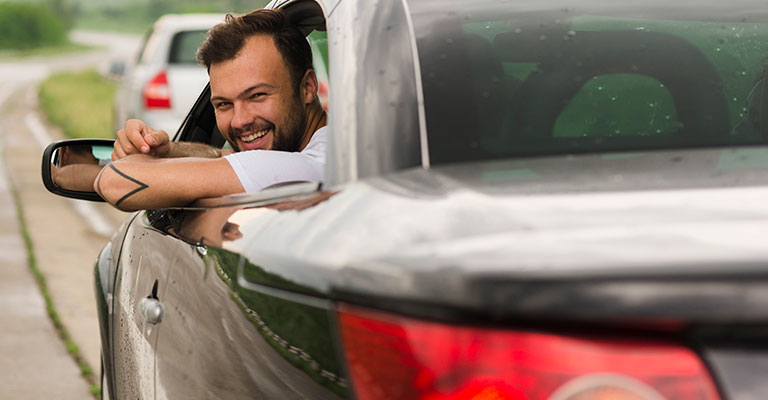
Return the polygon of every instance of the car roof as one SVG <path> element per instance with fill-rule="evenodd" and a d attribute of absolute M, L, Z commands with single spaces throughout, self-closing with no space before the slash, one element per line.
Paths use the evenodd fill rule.
<path fill-rule="evenodd" d="M 201 29 L 208 29 L 224 20 L 226 14 L 166 14 L 158 19 L 154 26 L 154 30 L 183 30 L 192 29 L 196 30 Z"/>

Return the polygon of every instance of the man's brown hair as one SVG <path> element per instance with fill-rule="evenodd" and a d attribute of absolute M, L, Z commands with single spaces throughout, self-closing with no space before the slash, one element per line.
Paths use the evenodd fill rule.
<path fill-rule="evenodd" d="M 197 52 L 197 60 L 210 70 L 211 65 L 235 58 L 244 46 L 246 39 L 255 35 L 264 35 L 271 36 L 285 63 L 288 68 L 296 90 L 297 90 L 306 71 L 312 68 L 312 56 L 309 44 L 305 37 L 295 26 L 291 25 L 284 14 L 278 10 L 268 10 L 260 9 L 241 16 L 227 14 L 224 22 L 216 25 L 209 31 L 208 36 Z"/>

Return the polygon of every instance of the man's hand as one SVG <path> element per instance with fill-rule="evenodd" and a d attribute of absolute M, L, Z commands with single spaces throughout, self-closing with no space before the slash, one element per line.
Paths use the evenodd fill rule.
<path fill-rule="evenodd" d="M 132 119 L 126 122 L 125 128 L 117 131 L 117 139 L 114 144 L 114 149 L 111 157 L 113 161 L 121 159 L 132 154 L 147 154 L 156 157 L 168 157 L 171 147 L 169 137 L 165 131 L 153 129 L 148 126 L 140 120 Z"/>

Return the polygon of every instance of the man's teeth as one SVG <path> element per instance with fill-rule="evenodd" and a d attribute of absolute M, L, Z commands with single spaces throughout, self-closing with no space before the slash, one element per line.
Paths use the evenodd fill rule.
<path fill-rule="evenodd" d="M 259 139 L 266 135 L 269 131 L 268 129 L 264 130 L 253 133 L 249 135 L 243 136 L 241 138 L 242 141 L 247 142 L 251 142 Z"/>

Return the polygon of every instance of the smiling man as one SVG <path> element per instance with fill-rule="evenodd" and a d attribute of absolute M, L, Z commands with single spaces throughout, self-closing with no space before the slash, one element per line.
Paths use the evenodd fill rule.
<path fill-rule="evenodd" d="M 223 150 L 197 143 L 170 142 L 167 132 L 152 129 L 139 120 L 129 120 L 124 129 L 119 131 L 112 156 L 113 163 L 104 168 L 94 184 L 94 189 L 107 201 L 123 210 L 152 209 L 185 205 L 200 198 L 217 197 L 233 193 L 257 191 L 279 183 L 302 181 L 322 181 L 325 160 L 326 115 L 317 97 L 318 83 L 312 64 L 311 50 L 303 34 L 288 23 L 280 11 L 258 10 L 242 16 L 228 15 L 225 22 L 214 27 L 198 52 L 198 58 L 209 71 L 211 98 L 219 130 L 234 150 Z"/>

